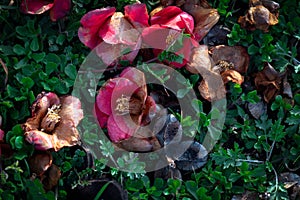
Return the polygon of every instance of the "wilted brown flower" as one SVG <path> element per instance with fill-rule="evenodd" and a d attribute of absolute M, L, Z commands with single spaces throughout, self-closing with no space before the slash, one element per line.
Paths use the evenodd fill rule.
<path fill-rule="evenodd" d="M 53 159 L 51 153 L 47 151 L 36 151 L 30 158 L 29 156 L 28 162 L 30 170 L 32 175 L 31 177 L 32 179 L 37 178 L 39 178 L 43 184 L 45 190 L 50 190 L 59 183 L 58 182 L 58 181 L 61 175 L 60 169 L 55 165 L 51 163 Z"/>
<path fill-rule="evenodd" d="M 264 99 L 267 103 L 271 101 L 279 94 L 284 94 L 290 98 L 292 98 L 292 93 L 290 84 L 287 81 L 286 72 L 279 73 L 268 63 L 267 63 L 262 71 L 258 72 L 255 76 L 254 81 L 256 87 L 259 92 L 263 93 L 263 95 Z"/>
<path fill-rule="evenodd" d="M 83 117 L 83 112 L 81 108 L 81 104 L 79 100 L 75 97 L 71 96 L 64 96 L 59 98 L 56 94 L 51 92 L 47 93 L 43 93 L 39 94 L 32 107 L 32 117 L 27 120 L 22 127 L 25 133 L 25 139 L 30 143 L 34 145 L 36 150 L 42 150 L 53 149 L 57 151 L 65 146 L 71 146 L 75 145 L 79 143 L 80 137 L 78 132 L 76 128 L 80 121 Z"/>
<path fill-rule="evenodd" d="M 273 1 L 269 0 L 250 0 L 249 5 L 250 7 L 248 11 L 245 16 L 241 16 L 238 20 L 238 23 L 240 23 L 242 27 L 252 31 L 258 29 L 259 29 L 266 32 L 268 31 L 269 26 L 278 24 L 278 18 L 279 14 L 278 10 L 280 6 L 279 5 L 279 4 Z"/>

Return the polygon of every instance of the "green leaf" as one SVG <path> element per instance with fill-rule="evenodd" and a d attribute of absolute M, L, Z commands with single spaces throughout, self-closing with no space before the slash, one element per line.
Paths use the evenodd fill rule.
<path fill-rule="evenodd" d="M 24 77 L 24 79 L 23 77 L 21 81 L 23 85 L 23 86 L 28 89 L 32 88 L 34 84 L 34 81 L 29 77 Z"/>
<path fill-rule="evenodd" d="M 38 38 L 36 37 L 34 38 L 33 39 L 30 44 L 30 49 L 33 51 L 38 51 L 39 49 L 39 45 Z"/>
<path fill-rule="evenodd" d="M 17 136 L 15 140 L 15 146 L 17 149 L 21 149 L 23 147 L 24 141 L 23 136 Z"/>
<path fill-rule="evenodd" d="M 68 65 L 67 65 L 64 71 L 68 77 L 74 80 L 75 78 L 76 80 L 77 73 L 76 66 L 75 66 L 71 64 L 70 64 Z"/>
<path fill-rule="evenodd" d="M 15 44 L 17 45 L 14 45 L 13 50 L 17 55 L 25 55 L 26 53 L 25 48 L 19 44 Z"/>
<path fill-rule="evenodd" d="M 45 57 L 46 54 L 43 52 L 41 53 L 34 53 L 30 56 L 38 63 L 41 62 Z"/>
<path fill-rule="evenodd" d="M 248 51 L 249 55 L 254 55 L 259 52 L 259 47 L 258 47 L 253 44 L 252 44 L 248 47 Z"/>
<path fill-rule="evenodd" d="M 192 181 L 190 180 L 185 182 L 186 188 L 191 195 L 196 199 L 198 200 L 197 191 L 198 187 L 195 181 Z"/>
<path fill-rule="evenodd" d="M 59 64 L 49 61 L 51 62 L 47 62 L 45 69 L 46 74 L 49 75 L 57 69 L 58 65 Z"/>
<path fill-rule="evenodd" d="M 183 89 L 179 89 L 177 92 L 176 96 L 179 98 L 183 98 L 189 91 L 189 89 L 187 88 Z"/>
<path fill-rule="evenodd" d="M 106 189 L 111 182 L 108 182 L 104 185 L 103 186 L 99 191 L 94 199 L 94 200 L 98 200 Z"/>

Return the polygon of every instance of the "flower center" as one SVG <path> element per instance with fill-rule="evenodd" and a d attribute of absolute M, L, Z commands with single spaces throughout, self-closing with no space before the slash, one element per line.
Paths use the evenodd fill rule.
<path fill-rule="evenodd" d="M 116 106 L 115 110 L 119 112 L 120 115 L 124 115 L 129 113 L 129 105 L 130 97 L 128 97 L 122 94 L 122 96 L 116 100 L 117 105 Z"/>
<path fill-rule="evenodd" d="M 166 43 L 168 46 L 172 44 L 175 40 L 177 38 L 177 34 L 175 33 L 171 33 L 167 36 L 166 41 Z"/>
<path fill-rule="evenodd" d="M 48 108 L 48 111 L 46 115 L 42 121 L 41 125 L 42 129 L 42 131 L 49 132 L 50 132 L 55 128 L 56 124 L 60 121 L 61 117 L 59 115 L 60 110 L 61 112 L 61 107 L 60 103 L 59 105 L 54 104 L 51 108 Z"/>

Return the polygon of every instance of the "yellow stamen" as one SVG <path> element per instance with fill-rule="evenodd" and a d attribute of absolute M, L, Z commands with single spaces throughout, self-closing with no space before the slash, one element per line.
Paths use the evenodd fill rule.
<path fill-rule="evenodd" d="M 116 100 L 117 105 L 115 109 L 115 110 L 119 112 L 120 115 L 124 115 L 129 113 L 129 105 L 130 97 L 128 97 L 124 95 L 121 96 L 121 97 Z"/>

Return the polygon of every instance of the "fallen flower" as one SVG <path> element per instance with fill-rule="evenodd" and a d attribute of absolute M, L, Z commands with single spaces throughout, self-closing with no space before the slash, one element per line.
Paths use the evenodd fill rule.
<path fill-rule="evenodd" d="M 239 22 L 243 28 L 253 31 L 254 30 L 259 29 L 267 33 L 269 26 L 278 24 L 278 18 L 279 14 L 278 10 L 280 6 L 279 5 L 279 4 L 273 1 L 269 0 L 250 0 L 249 3 L 250 8 L 249 9 L 245 16 L 241 16 L 238 20 L 238 24 Z"/>
<path fill-rule="evenodd" d="M 118 146 L 127 150 L 138 151 L 149 151 L 154 150 L 156 141 L 155 137 L 152 137 L 152 133 L 144 130 L 142 126 L 149 123 L 149 114 L 155 112 L 155 103 L 152 97 L 148 96 L 147 93 L 146 81 L 143 72 L 133 67 L 128 67 L 121 73 L 119 77 L 108 80 L 104 86 L 100 89 L 96 98 L 95 113 L 99 123 L 102 128 L 107 128 L 109 139 Z"/>
<path fill-rule="evenodd" d="M 293 98 L 290 84 L 287 81 L 286 75 L 287 76 L 286 72 L 279 73 L 268 63 L 267 63 L 262 71 L 261 71 L 256 74 L 255 75 L 254 82 L 257 89 L 257 90 L 263 94 L 264 99 L 267 103 L 271 101 L 279 94 L 283 94 L 290 98 Z"/>
<path fill-rule="evenodd" d="M 83 117 L 83 112 L 81 108 L 81 104 L 79 100 L 75 97 L 71 96 L 64 96 L 59 98 L 56 94 L 51 92 L 47 93 L 44 92 L 38 95 L 32 107 L 32 117 L 27 120 L 22 127 L 25 133 L 25 139 L 30 143 L 34 145 L 36 150 L 42 150 L 53 149 L 57 151 L 65 146 L 71 146 L 75 145 L 79 143 L 80 137 L 78 132 L 76 128 L 80 121 Z"/>
<path fill-rule="evenodd" d="M 71 1 L 69 0 L 55 0 L 51 1 L 47 0 L 22 0 L 20 7 L 21 12 L 25 13 L 26 14 L 41 14 L 49 10 L 50 10 L 50 17 L 52 21 L 55 21 L 64 17 L 69 11 L 71 7 Z"/>
<path fill-rule="evenodd" d="M 136 51 L 141 45 L 139 29 L 148 26 L 148 21 L 149 17 L 147 13 L 146 4 L 134 4 L 132 5 L 128 5 L 124 7 L 124 15 L 120 12 L 116 12 L 116 8 L 110 7 L 99 9 L 93 10 L 89 12 L 83 16 L 80 22 L 81 26 L 78 31 L 78 36 L 80 40 L 83 44 L 91 49 L 97 48 L 97 53 L 103 60 L 105 64 L 110 64 L 117 58 L 122 55 L 122 51 L 125 47 L 130 49 L 131 53 L 124 55 L 124 59 L 131 61 L 133 61 L 139 51 Z M 102 44 L 99 46 L 97 45 Z"/>

